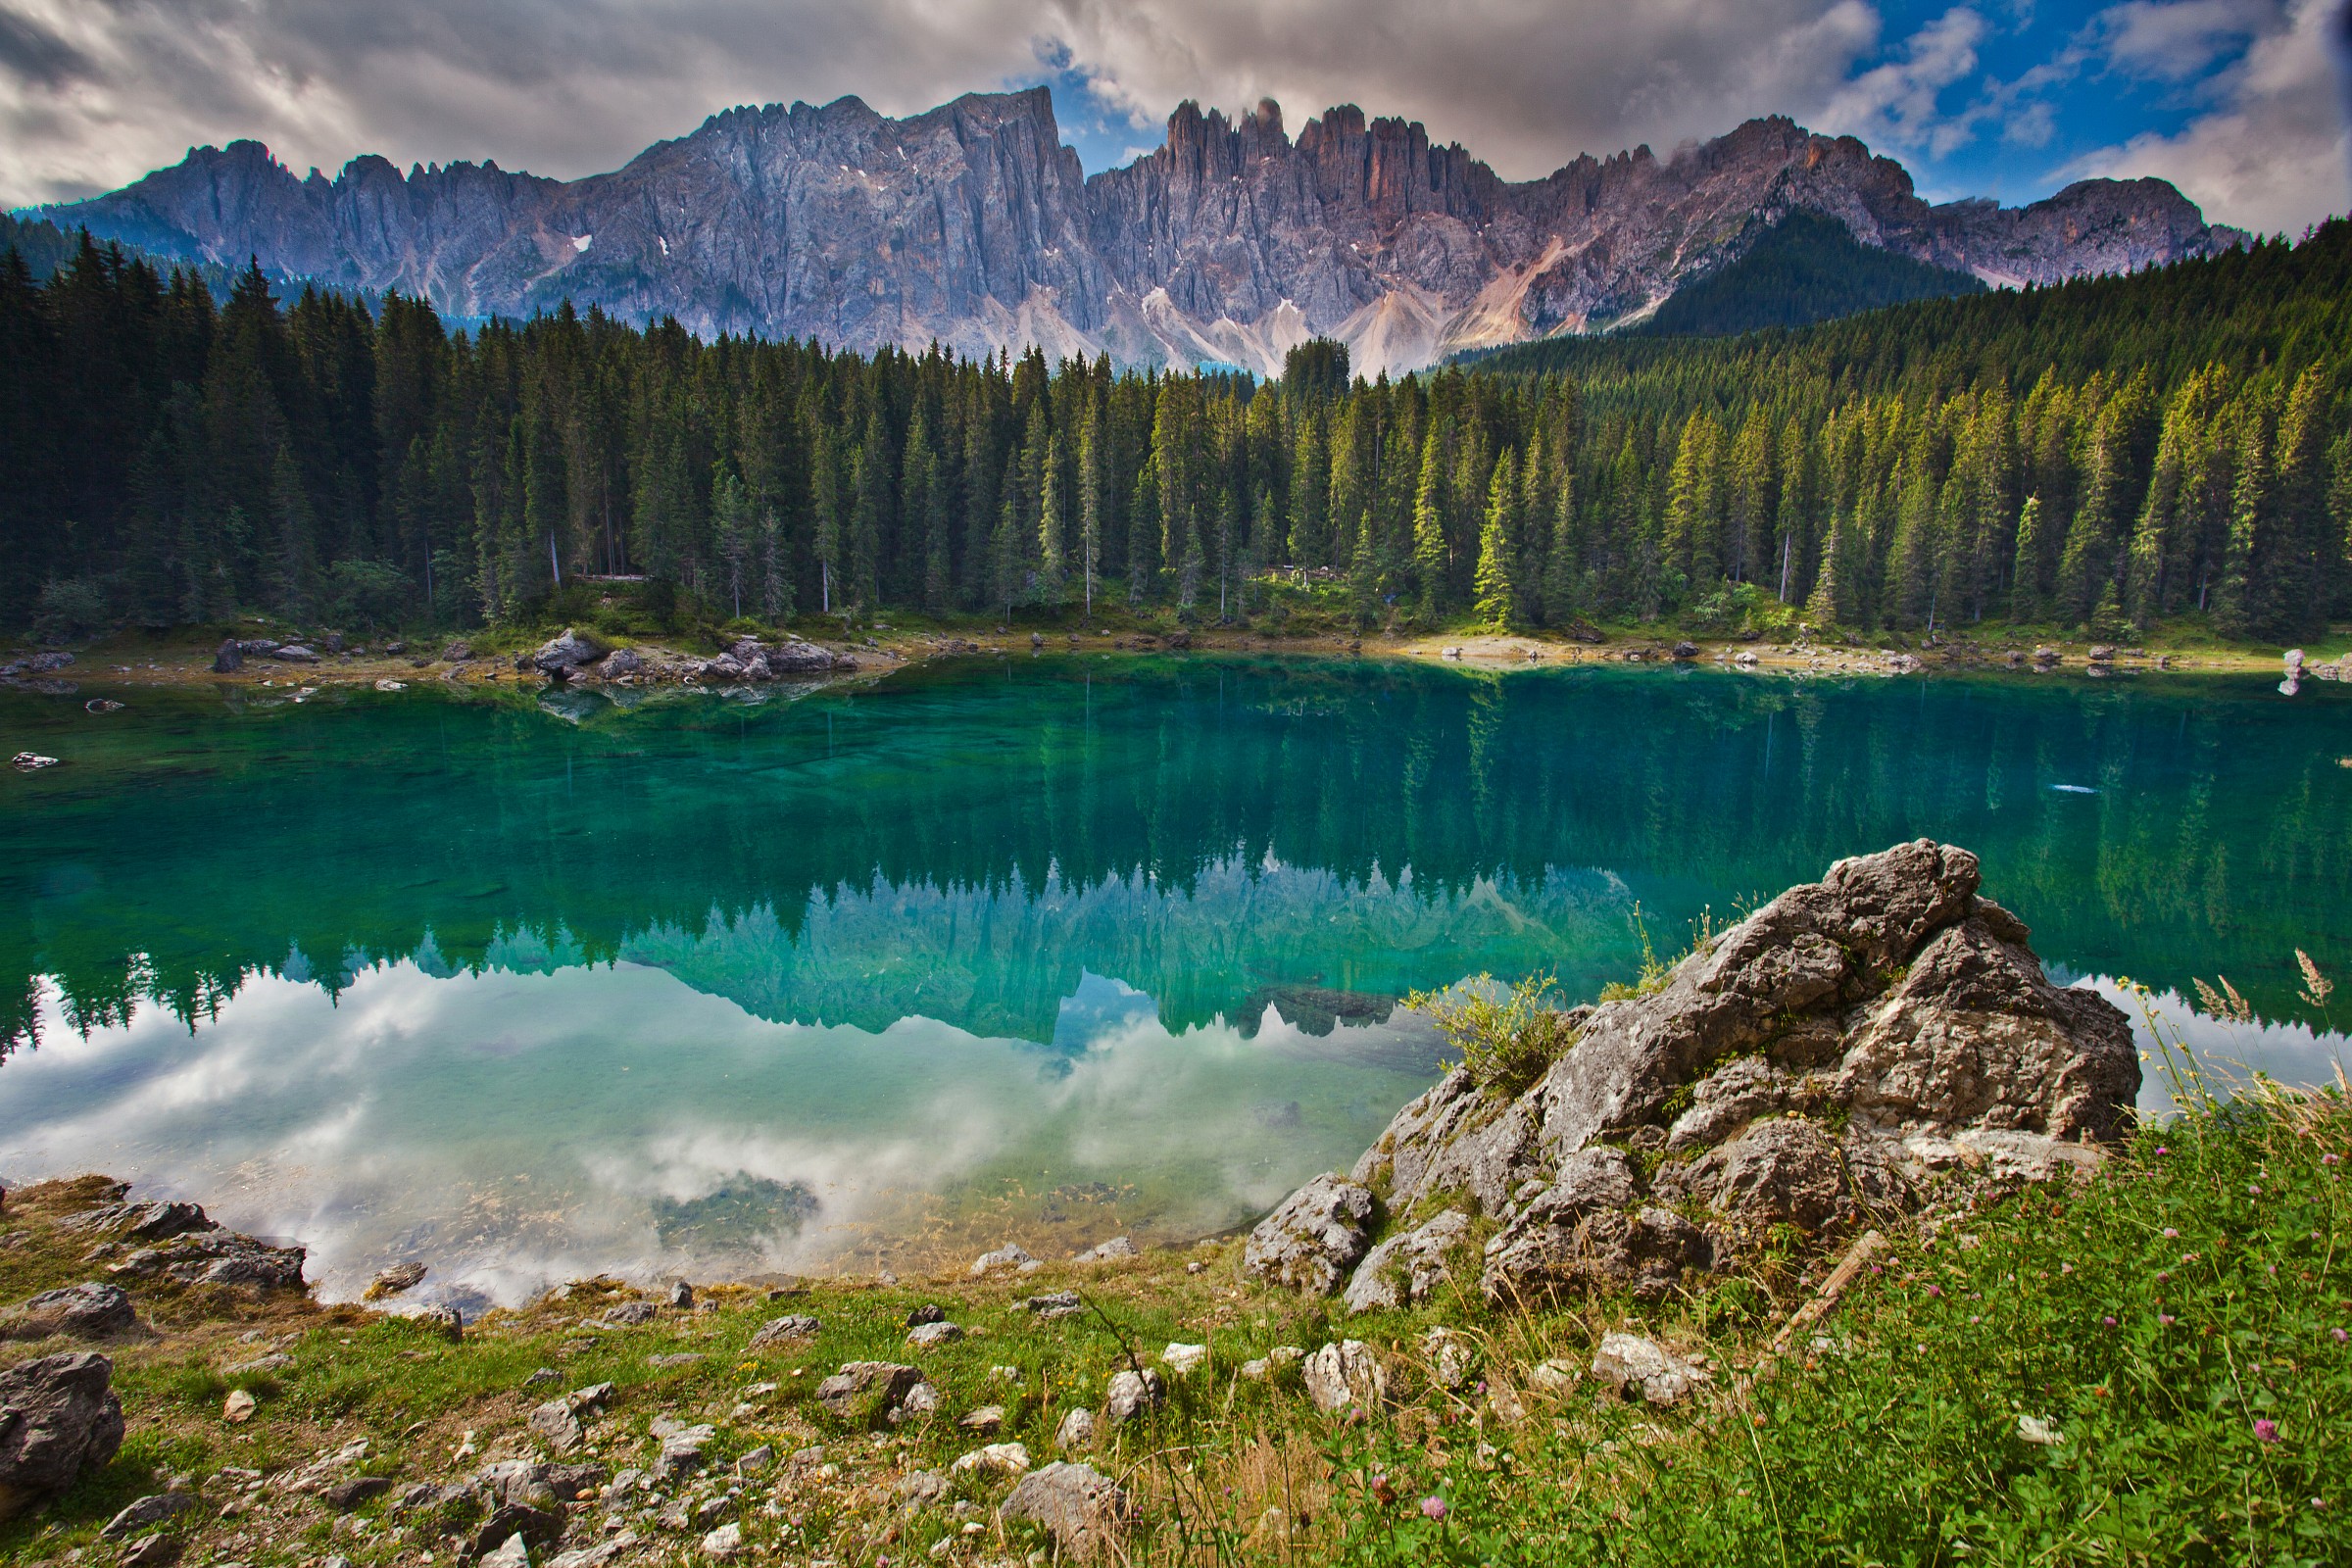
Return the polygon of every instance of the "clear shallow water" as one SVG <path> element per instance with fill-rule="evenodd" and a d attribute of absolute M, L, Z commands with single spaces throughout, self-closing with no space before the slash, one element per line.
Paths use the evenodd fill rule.
<path fill-rule="evenodd" d="M 923 1260 L 1015 1236 L 1043 1253 L 1119 1234 L 1175 1238 L 1238 1224 L 1313 1171 L 1347 1162 L 1434 1071 L 1438 1043 L 1387 1001 L 1409 988 L 1549 967 L 1578 996 L 1638 966 L 1637 902 L 1661 950 L 1847 855 L 1926 833 L 1970 846 L 2061 974 L 2145 981 L 2176 1017 L 2192 976 L 2227 973 L 2272 1023 L 2228 1035 L 2192 1019 L 2199 1046 L 2303 1079 L 2326 1074 L 2342 1040 L 2296 998 L 2295 946 L 2352 980 L 2352 703 L 2326 685 L 2285 700 L 2265 682 L 1879 681 L 1808 684 L 1697 671 L 1562 670 L 1509 676 L 1361 664 L 1054 659 L 960 662 L 794 701 L 500 702 L 365 692 L 296 704 L 132 691 L 125 711 L 93 717 L 74 699 L 0 695 L 0 746 L 65 757 L 71 765 L 0 785 L 0 1027 L 19 1047 L 0 1066 L 0 1177 L 100 1169 L 201 1200 L 235 1224 L 311 1243 L 315 1277 L 346 1295 L 392 1257 L 424 1258 L 439 1290 L 512 1299 L 543 1281 L 609 1267 L 710 1273 Z"/>

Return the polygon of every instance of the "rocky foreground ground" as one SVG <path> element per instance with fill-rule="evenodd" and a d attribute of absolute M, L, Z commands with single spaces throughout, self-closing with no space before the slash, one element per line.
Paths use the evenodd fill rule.
<path fill-rule="evenodd" d="M 2017 918 L 1983 895 L 1973 856 L 1927 841 L 1842 863 L 1597 1005 L 1537 1015 L 1539 1056 L 1482 1052 L 1406 1108 L 1351 1172 L 1311 1181 L 1243 1241 L 1041 1261 L 1010 1246 L 930 1281 L 823 1280 L 765 1287 L 581 1281 L 472 1322 L 411 1307 L 430 1266 L 387 1269 L 373 1305 L 319 1305 L 301 1283 L 301 1248 L 235 1236 L 189 1203 L 143 1201 L 99 1176 L 21 1190 L 0 1204 L 0 1561 L 215 1565 L 805 1563 L 1713 1561 L 1821 1560 L 1856 1541 L 1886 1561 L 1927 1550 L 1998 1561 L 2037 1541 L 2122 1561 L 2344 1561 L 2343 1434 L 2352 1418 L 2352 1235 L 2340 1183 L 2352 1132 L 2340 1099 L 2271 1095 L 2242 1116 L 2201 1110 L 2158 1135 L 2130 1126 L 2140 1068 L 2126 1021 L 2099 998 L 2049 984 Z"/>

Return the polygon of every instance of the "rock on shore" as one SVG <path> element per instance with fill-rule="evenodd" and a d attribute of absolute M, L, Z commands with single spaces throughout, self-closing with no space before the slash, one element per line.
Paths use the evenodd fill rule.
<path fill-rule="evenodd" d="M 1691 953 L 1650 993 L 1570 1011 L 1575 1042 L 1532 1087 L 1513 1097 L 1483 1088 L 1461 1067 L 1403 1108 L 1347 1178 L 1320 1176 L 1280 1206 L 1252 1235 L 1245 1266 L 1266 1280 L 1327 1295 L 1344 1288 L 1352 1310 L 1398 1304 L 1433 1291 L 1455 1264 L 1475 1269 L 1486 1296 L 1496 1302 L 1592 1286 L 1661 1295 L 1690 1271 L 1723 1267 L 1778 1225 L 1827 1237 L 1847 1234 L 1871 1210 L 1918 1208 L 1940 1174 L 1974 1167 L 2001 1179 L 2040 1179 L 2089 1165 L 2128 1126 L 2141 1074 L 2127 1018 L 2097 994 L 2052 985 L 2030 947 L 2025 923 L 1981 893 L 1979 861 L 1967 851 L 1923 840 L 1837 863 L 1820 883 L 1797 886 Z"/>

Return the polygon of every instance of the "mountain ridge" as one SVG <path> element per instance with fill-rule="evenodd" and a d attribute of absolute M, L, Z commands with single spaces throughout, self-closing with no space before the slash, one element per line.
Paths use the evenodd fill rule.
<path fill-rule="evenodd" d="M 527 315 L 568 299 L 637 322 L 672 316 L 695 332 L 807 337 L 860 351 L 940 343 L 966 355 L 1026 348 L 1145 365 L 1235 364 L 1272 374 L 1288 347 L 1317 334 L 1348 341 L 1363 374 L 1422 368 L 1455 352 L 1639 322 L 1683 284 L 1728 265 L 1789 211 L 1837 219 L 1862 243 L 2010 287 L 2156 265 L 2243 243 L 2161 180 L 2084 180 L 2020 209 L 1977 199 L 1929 205 L 1902 167 L 1852 138 L 1818 135 L 1779 116 L 1659 158 L 1644 146 L 1599 158 L 1586 153 L 1538 180 L 1507 182 L 1457 143 L 1434 145 L 1421 124 L 1337 105 L 1289 134 L 1271 99 L 1232 118 L 1186 101 L 1170 116 L 1164 144 L 1125 167 L 1085 175 L 1041 88 L 964 95 L 922 114 L 891 120 L 858 99 L 733 108 L 606 172 L 566 181 L 466 162 L 400 170 L 379 155 L 360 155 L 335 175 L 298 176 L 254 140 L 202 149 L 114 193 L 38 212 L 163 254 L 242 262 L 350 289 L 416 293 L 454 316 Z"/>

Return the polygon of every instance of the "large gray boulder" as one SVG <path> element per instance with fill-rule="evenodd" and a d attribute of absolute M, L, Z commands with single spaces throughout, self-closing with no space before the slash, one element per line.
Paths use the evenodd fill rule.
<path fill-rule="evenodd" d="M 120 1400 L 111 1388 L 112 1362 L 105 1356 L 87 1350 L 41 1357 L 0 1372 L 0 1519 L 6 1519 L 68 1489 L 83 1471 L 101 1468 L 112 1460 L 123 1441 L 124 1424 Z"/>
<path fill-rule="evenodd" d="M 547 642 L 529 656 L 528 666 L 560 680 L 566 678 L 579 667 L 595 663 L 604 659 L 609 650 L 595 639 L 568 627 L 562 635 Z"/>
<path fill-rule="evenodd" d="M 1344 1300 L 1351 1313 L 1399 1307 L 1425 1299 L 1450 1279 L 1449 1254 L 1470 1237 L 1472 1218 L 1460 1209 L 1447 1209 L 1417 1227 L 1397 1234 L 1374 1247 L 1357 1266 L 1344 1291 Z"/>
<path fill-rule="evenodd" d="M 836 658 L 832 653 L 816 645 L 796 639 L 792 639 L 766 650 L 764 658 L 768 666 L 777 676 L 824 673 L 835 667 Z"/>
<path fill-rule="evenodd" d="M 1370 1247 L 1370 1228 L 1379 1204 L 1369 1188 L 1348 1179 L 1325 1174 L 1298 1190 L 1253 1230 L 1245 1251 L 1244 1267 L 1250 1273 L 1268 1282 L 1314 1294 L 1331 1295 L 1349 1274 Z"/>
<path fill-rule="evenodd" d="M 998 1511 L 1003 1522 L 1030 1521 L 1043 1526 L 1063 1557 L 1083 1562 L 1111 1554 L 1124 1532 L 1130 1512 L 1128 1495 L 1113 1482 L 1084 1463 L 1056 1462 L 1026 1474 Z"/>
<path fill-rule="evenodd" d="M 1845 1235 L 1875 1209 L 1916 1207 L 1945 1176 L 1966 1170 L 1994 1181 L 2049 1178 L 2088 1167 L 2129 1125 L 2141 1075 L 2127 1018 L 2095 993 L 2052 985 L 2030 947 L 2027 926 L 1981 892 L 1978 859 L 1966 851 L 1923 840 L 1837 863 L 1819 883 L 1794 887 L 1682 960 L 1653 992 L 1577 1010 L 1562 1021 L 1575 1043 L 1524 1094 L 1494 1094 L 1459 1069 L 1403 1108 L 1343 1185 L 1321 1177 L 1285 1202 L 1250 1241 L 1269 1260 L 1261 1275 L 1308 1290 L 1329 1290 L 1312 1259 L 1334 1260 L 1369 1232 L 1368 1209 L 1342 1206 L 1345 1192 L 1384 1189 L 1389 1211 L 1405 1214 L 1436 1198 L 1500 1227 L 1486 1246 L 1482 1287 L 1495 1300 L 1602 1286 L 1660 1295 L 1690 1270 L 1722 1266 L 1778 1225 L 1826 1236 Z M 1357 1295 L 1375 1300 L 1375 1281 L 1421 1242 L 1395 1238 Z"/>

